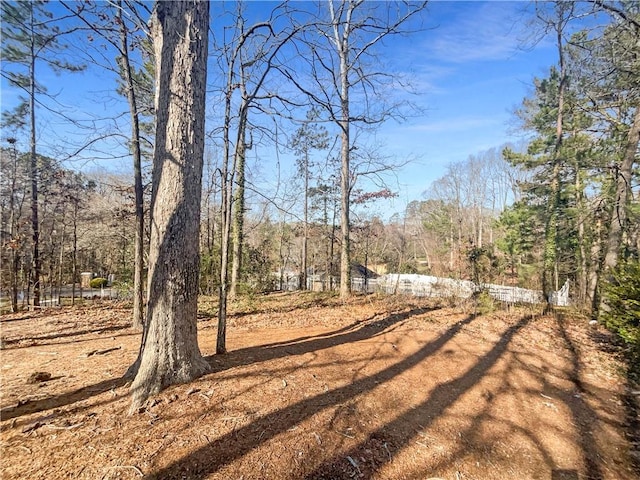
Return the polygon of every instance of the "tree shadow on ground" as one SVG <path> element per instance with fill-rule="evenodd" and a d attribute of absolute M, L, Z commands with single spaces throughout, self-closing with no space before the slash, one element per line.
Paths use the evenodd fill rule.
<path fill-rule="evenodd" d="M 567 332 L 567 320 L 564 314 L 556 312 L 555 317 L 562 340 L 570 354 L 571 370 L 569 374 L 569 378 L 576 388 L 576 395 L 566 396 L 563 400 L 570 410 L 577 429 L 579 446 L 582 452 L 587 474 L 587 480 L 601 480 L 603 476 L 600 464 L 601 460 L 596 441 L 593 434 L 598 418 L 596 414 L 583 397 L 587 393 L 582 384 L 582 367 L 576 346 Z"/>
<path fill-rule="evenodd" d="M 64 342 L 53 342 L 47 343 L 46 340 L 54 340 L 62 338 L 77 337 L 84 335 L 95 334 L 100 334 L 117 331 L 131 329 L 131 325 L 114 325 L 105 327 L 81 330 L 74 330 L 62 333 L 53 333 L 45 335 L 24 337 L 3 340 L 3 348 L 7 350 L 11 349 L 32 347 L 35 346 L 42 346 L 52 344 L 58 344 Z M 17 345 L 22 342 L 34 342 L 27 345 Z"/>
<path fill-rule="evenodd" d="M 7 315 L 13 316 L 16 318 L 8 318 L 4 315 L 0 315 L 0 324 L 16 322 L 27 320 L 39 319 L 45 317 L 45 316 L 50 317 L 56 316 L 64 314 L 64 311 L 52 312 L 47 310 L 43 311 L 34 313 L 8 313 Z"/>
<path fill-rule="evenodd" d="M 308 398 L 297 403 L 259 418 L 250 424 L 235 430 L 206 445 L 152 474 L 147 478 L 154 479 L 188 478 L 197 479 L 204 478 L 251 451 L 259 444 L 264 443 L 300 423 L 324 408 L 345 403 L 361 394 L 373 389 L 381 383 L 389 381 L 428 358 L 449 342 L 462 328 L 473 320 L 476 316 L 470 316 L 450 327 L 436 339 L 424 345 L 416 352 L 399 362 L 375 374 L 356 380 L 350 384 Z M 390 326 L 419 313 L 414 310 L 395 315 L 373 327 L 364 327 L 355 331 L 333 337 L 307 341 L 298 346 L 298 353 L 325 348 L 348 342 L 355 342 L 382 333 L 384 325 Z M 276 347 L 276 357 L 286 352 L 289 347 Z M 455 391 L 449 395 L 457 396 Z"/>
<path fill-rule="evenodd" d="M 304 478 L 307 479 L 331 479 L 348 478 L 359 473 L 367 478 L 371 477 L 394 458 L 394 453 L 398 452 L 416 437 L 415 430 L 408 430 L 403 427 L 408 424 L 420 425 L 425 430 L 455 402 L 481 380 L 488 371 L 501 357 L 507 349 L 514 335 L 532 320 L 533 316 L 526 316 L 505 331 L 498 342 L 468 370 L 462 376 L 436 386 L 426 400 L 368 435 L 366 439 L 346 452 L 342 452 L 337 456 L 326 460 Z M 389 431 L 402 432 L 401 436 L 395 435 L 394 443 L 391 447 L 393 451 L 387 446 L 389 454 L 384 457 L 377 457 L 375 462 L 356 467 L 346 459 L 363 458 L 369 457 L 366 451 L 379 444 Z"/>
<path fill-rule="evenodd" d="M 463 463 L 463 458 L 474 448 L 491 448 L 491 442 L 486 439 L 487 430 L 481 430 L 484 422 L 499 421 L 501 425 L 527 438 L 536 449 L 551 472 L 552 480 L 570 480 L 574 479 L 597 480 L 604 478 L 602 470 L 603 461 L 594 434 L 599 419 L 595 412 L 583 398 L 586 393 L 580 381 L 581 367 L 577 351 L 566 331 L 563 322 L 559 320 L 557 330 L 569 353 L 569 368 L 559 370 L 558 374 L 569 379 L 575 386 L 575 391 L 568 391 L 546 383 L 546 369 L 537 370 L 531 368 L 527 359 L 516 361 L 509 361 L 498 374 L 504 383 L 497 391 L 487 392 L 487 402 L 471 420 L 470 424 L 461 431 L 459 445 L 442 460 L 430 465 L 431 471 L 414 471 L 407 478 L 424 478 L 437 471 Z M 525 317 L 505 331 L 498 342 L 470 369 L 463 376 L 437 386 L 426 401 L 406 412 L 369 435 L 367 439 L 345 452 L 326 460 L 304 478 L 308 480 L 350 478 L 360 475 L 368 479 L 380 471 L 398 453 L 416 439 L 417 425 L 424 431 L 464 394 L 480 381 L 507 351 L 508 345 L 516 334 L 532 321 L 532 317 Z M 522 426 L 491 414 L 492 398 L 509 391 L 512 387 L 509 383 L 510 374 L 516 367 L 525 369 L 543 383 L 551 396 L 565 404 L 570 411 L 576 430 L 574 436 L 581 455 L 582 464 L 580 469 L 585 474 L 579 474 L 579 469 L 561 469 L 556 463 L 552 454 L 537 435 Z M 366 454 L 380 447 L 383 439 L 394 438 L 391 442 L 384 442 L 388 455 L 371 456 Z M 353 464 L 348 459 L 368 459 L 369 463 Z M 540 354 L 538 358 L 544 361 L 544 354 Z M 550 436 L 554 431 L 546 431 Z M 537 390 L 530 393 L 538 394 Z"/>
<path fill-rule="evenodd" d="M 206 358 L 212 366 L 212 373 L 223 371 L 232 368 L 267 361 L 292 355 L 298 355 L 338 345 L 342 343 L 352 342 L 375 336 L 390 326 L 414 315 L 425 313 L 431 310 L 421 308 L 398 314 L 393 314 L 381 320 L 371 321 L 374 317 L 364 320 L 360 320 L 340 329 L 315 336 L 306 336 L 286 342 L 281 342 L 235 350 L 221 356 L 216 354 Z M 123 377 L 108 380 L 57 395 L 2 408 L 0 412 L 0 417 L 3 421 L 46 410 L 61 407 L 89 399 L 112 389 L 122 387 L 129 381 Z"/>
<path fill-rule="evenodd" d="M 636 474 L 640 479 L 640 396 L 631 393 L 638 390 L 638 385 L 640 381 L 640 350 L 636 349 L 625 344 L 617 335 L 610 331 L 606 330 L 599 330 L 594 328 L 590 330 L 589 336 L 597 345 L 600 350 L 607 353 L 612 353 L 625 362 L 627 390 L 622 396 L 622 401 L 625 407 L 626 421 L 626 435 L 631 445 L 635 446 L 636 455 L 631 455 L 631 462 Z"/>
<path fill-rule="evenodd" d="M 304 311 L 310 308 L 320 308 L 333 307 L 341 304 L 341 300 L 335 295 L 328 295 L 324 292 L 319 294 L 315 292 L 306 291 L 305 293 L 299 292 L 299 295 L 309 296 L 303 300 L 298 300 L 287 305 L 280 304 L 276 306 L 269 306 L 266 302 L 258 308 L 253 306 L 243 306 L 237 302 L 233 312 L 228 313 L 230 317 L 240 318 L 246 316 L 263 313 L 267 310 L 271 313 L 276 314 L 284 314 L 296 311 Z M 363 295 L 362 300 L 366 299 Z"/>
<path fill-rule="evenodd" d="M 417 308 L 404 312 L 394 313 L 375 321 L 376 315 L 363 320 L 359 320 L 337 330 L 313 336 L 306 336 L 283 342 L 279 342 L 234 350 L 222 355 L 212 355 L 204 358 L 212 365 L 212 374 L 225 370 L 258 362 L 263 362 L 294 355 L 300 355 L 330 348 L 343 344 L 356 342 L 374 337 L 388 331 L 388 329 L 414 316 L 424 314 L 437 308 Z"/>
<path fill-rule="evenodd" d="M 33 401 L 29 400 L 23 403 L 19 402 L 17 406 L 6 407 L 0 410 L 0 417 L 3 421 L 42 411 L 61 407 L 85 400 L 116 388 L 122 387 L 127 381 L 123 378 L 116 378 L 107 380 L 69 392 Z"/>

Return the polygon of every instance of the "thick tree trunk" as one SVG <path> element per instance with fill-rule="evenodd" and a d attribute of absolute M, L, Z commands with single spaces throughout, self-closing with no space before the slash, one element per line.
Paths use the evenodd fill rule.
<path fill-rule="evenodd" d="M 157 2 L 152 21 L 152 32 L 156 57 L 156 104 L 157 120 L 153 170 L 152 215 L 149 262 L 148 299 L 145 332 L 137 372 L 131 388 L 133 398 L 132 411 L 138 407 L 151 395 L 172 384 L 186 382 L 198 377 L 208 370 L 208 364 L 202 357 L 197 340 L 197 302 L 199 278 L 199 242 L 201 187 L 204 146 L 204 117 L 209 16 L 209 1 L 192 1 L 178 2 Z"/>

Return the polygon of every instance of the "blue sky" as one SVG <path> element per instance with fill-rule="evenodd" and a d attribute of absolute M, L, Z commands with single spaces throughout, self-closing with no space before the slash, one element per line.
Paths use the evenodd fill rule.
<path fill-rule="evenodd" d="M 407 166 L 399 176 L 399 182 L 406 197 L 398 199 L 400 204 L 419 198 L 432 181 L 442 176 L 448 163 L 465 160 L 469 156 L 505 143 L 519 141 L 524 133 L 515 130 L 513 111 L 530 92 L 533 77 L 544 75 L 557 60 L 553 44 L 544 41 L 531 48 L 527 18 L 523 13 L 526 2 L 435 2 L 431 4 L 429 16 L 438 27 L 425 31 L 415 43 L 408 64 L 416 71 L 418 80 L 424 85 L 421 101 L 426 108 L 425 114 L 402 125 L 387 125 L 381 133 L 389 147 L 418 155 L 417 161 Z"/>
<path fill-rule="evenodd" d="M 434 1 L 429 4 L 427 13 L 422 17 L 424 29 L 410 37 L 398 37 L 386 43 L 379 56 L 387 67 L 410 77 L 416 93 L 411 99 L 424 110 L 400 124 L 391 121 L 383 125 L 375 135 L 375 141 L 381 145 L 385 155 L 401 161 L 407 158 L 415 158 L 391 180 L 391 188 L 400 194 L 391 204 L 381 206 L 383 216 L 388 217 L 394 210 L 399 211 L 411 200 L 419 200 L 432 182 L 443 175 L 448 163 L 465 160 L 469 156 L 510 141 L 517 141 L 522 133 L 512 131 L 513 110 L 530 91 L 533 77 L 544 75 L 556 61 L 556 53 L 551 42 L 540 42 L 533 48 L 525 42 L 529 29 L 524 11 L 526 2 L 478 1 L 468 2 Z M 85 73 L 60 76 L 45 71 L 41 78 L 51 91 L 58 94 L 57 102 L 69 115 L 87 118 L 100 118 L 115 110 L 123 110 L 123 103 L 113 98 L 113 77 L 92 67 Z M 42 147 L 57 149 L 74 144 L 85 133 L 72 131 L 62 120 L 50 118 L 42 111 L 40 126 Z M 83 156 L 76 162 L 77 168 L 127 169 L 130 161 L 94 160 L 99 154 Z M 262 150 L 259 172 L 267 176 L 274 171 L 276 158 L 266 158 L 268 150 Z M 15 104 L 16 92 L 9 89 L 3 79 L 2 88 L 2 110 Z M 279 159 L 283 164 L 283 177 L 293 172 L 285 155 Z M 99 148 L 107 155 L 115 149 L 112 141 Z M 267 8 L 265 3 L 250 4 L 259 11 Z"/>

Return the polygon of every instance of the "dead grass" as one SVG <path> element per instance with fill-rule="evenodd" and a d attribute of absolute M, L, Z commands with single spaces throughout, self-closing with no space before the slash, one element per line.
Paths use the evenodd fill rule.
<path fill-rule="evenodd" d="M 216 328 L 215 303 L 202 299 L 199 320 L 201 349 L 213 368 L 211 373 L 189 384 L 171 387 L 153 399 L 142 413 L 128 417 L 128 389 L 121 377 L 138 353 L 140 334 L 128 327 L 131 311 L 121 305 L 104 305 L 0 316 L 2 332 L 1 469 L 3 479 L 45 478 L 332 479 L 362 478 L 391 479 L 595 479 L 636 480 L 626 429 L 628 422 L 622 398 L 626 391 L 615 352 L 604 352 L 587 332 L 586 324 L 525 311 L 500 312 L 476 317 L 469 311 L 405 297 L 355 297 L 346 302 L 323 294 L 299 293 L 254 297 L 237 304 L 228 324 L 228 355 L 214 356 Z M 36 373 L 47 373 L 38 381 L 28 382 Z"/>

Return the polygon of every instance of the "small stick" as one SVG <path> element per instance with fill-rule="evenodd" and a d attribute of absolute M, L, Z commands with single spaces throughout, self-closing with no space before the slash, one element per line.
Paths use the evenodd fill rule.
<path fill-rule="evenodd" d="M 351 464 L 352 466 L 356 468 L 357 472 L 361 475 L 362 473 L 359 468 L 358 464 L 356 462 L 352 457 L 348 456 L 347 455 L 347 459 Z"/>
<path fill-rule="evenodd" d="M 114 347 L 102 350 L 95 350 L 91 351 L 86 354 L 86 358 L 94 355 L 101 355 L 117 350 L 119 350 L 123 347 L 119 346 L 118 347 Z"/>
<path fill-rule="evenodd" d="M 63 426 L 59 426 L 48 424 L 44 425 L 48 428 L 60 430 L 68 430 L 82 426 L 84 422 L 81 422 L 79 423 L 64 427 Z"/>

